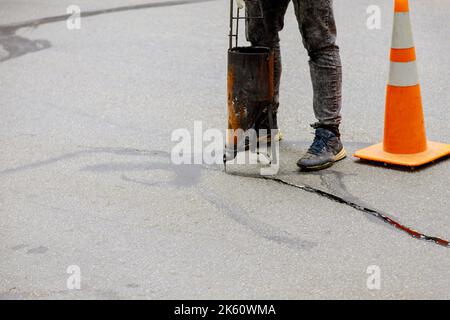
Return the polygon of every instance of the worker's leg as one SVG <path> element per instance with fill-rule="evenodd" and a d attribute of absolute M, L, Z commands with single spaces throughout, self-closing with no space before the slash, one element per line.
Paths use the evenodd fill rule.
<path fill-rule="evenodd" d="M 299 26 L 303 39 L 304 46 L 307 50 L 310 57 L 310 70 L 314 93 L 314 99 L 313 103 L 315 115 L 318 121 L 312 125 L 316 128 L 321 127 L 331 129 L 339 135 L 339 125 L 341 121 L 342 81 L 342 69 L 338 45 L 336 45 L 336 26 L 333 11 L 333 0 L 293 0 Z"/>
<path fill-rule="evenodd" d="M 345 157 L 346 153 L 340 138 L 339 127 L 341 121 L 342 71 L 339 49 L 336 44 L 336 27 L 333 12 L 333 0 L 293 0 L 300 29 L 305 47 L 310 57 L 310 70 L 314 93 L 314 99 L 313 103 L 315 115 L 318 121 L 312 125 L 316 128 L 315 138 L 308 151 L 297 163 L 300 168 L 306 170 L 317 170 L 326 168 Z"/>

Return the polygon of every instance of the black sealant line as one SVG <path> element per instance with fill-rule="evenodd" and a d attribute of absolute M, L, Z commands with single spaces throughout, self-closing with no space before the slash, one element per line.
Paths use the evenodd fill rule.
<path fill-rule="evenodd" d="M 335 202 L 349 206 L 357 210 L 370 215 L 381 220 L 389 225 L 406 233 L 412 237 L 420 240 L 432 242 L 441 246 L 448 248 L 450 248 L 450 241 L 437 237 L 426 235 L 402 224 L 384 214 L 379 211 L 367 207 L 325 191 L 304 185 L 298 185 L 284 180 L 280 178 L 264 176 L 258 177 L 259 176 L 242 175 L 231 173 L 231 175 L 246 177 L 251 177 L 257 179 L 261 179 L 269 181 L 273 181 L 283 185 L 292 187 L 324 197 Z"/>

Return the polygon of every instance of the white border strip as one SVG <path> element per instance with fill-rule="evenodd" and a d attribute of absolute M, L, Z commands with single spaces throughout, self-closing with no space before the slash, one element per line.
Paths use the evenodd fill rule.
<path fill-rule="evenodd" d="M 409 12 L 401 12 L 399 13 L 395 13 L 394 19 L 394 23 L 392 39 L 392 48 L 397 49 L 405 49 L 415 47 L 414 42 Z"/>
<path fill-rule="evenodd" d="M 404 63 L 395 62 L 391 62 L 390 68 L 389 81 L 389 85 L 403 87 L 414 86 L 419 84 L 419 80 L 416 60 L 412 62 Z"/>

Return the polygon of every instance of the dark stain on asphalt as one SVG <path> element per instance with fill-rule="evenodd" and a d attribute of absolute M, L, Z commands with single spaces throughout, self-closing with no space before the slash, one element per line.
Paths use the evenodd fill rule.
<path fill-rule="evenodd" d="M 252 217 L 240 207 L 235 205 L 230 201 L 226 201 L 223 197 L 223 195 L 219 195 L 211 190 L 201 187 L 200 192 L 202 197 L 222 212 L 226 213 L 229 218 L 230 218 L 247 229 L 251 230 L 254 234 L 265 239 L 295 249 L 308 250 L 317 246 L 317 243 L 301 239 L 292 235 L 285 231 L 260 221 Z"/>
<path fill-rule="evenodd" d="M 83 156 L 87 156 L 93 154 L 110 154 L 122 156 L 127 156 L 160 158 L 162 161 L 129 162 L 106 163 L 86 166 L 79 170 L 82 172 L 95 172 L 99 173 L 118 172 L 140 172 L 160 170 L 166 171 L 174 173 L 174 179 L 169 182 L 147 181 L 144 180 L 140 181 L 134 180 L 123 175 L 122 179 L 147 185 L 148 186 L 155 186 L 170 185 L 178 187 L 189 187 L 195 185 L 199 182 L 201 175 L 201 171 L 206 168 L 201 166 L 187 165 L 174 165 L 170 160 L 170 155 L 168 152 L 156 150 L 141 150 L 126 148 L 91 148 L 89 149 L 70 153 L 8 169 L 1 170 L 0 175 L 7 175 L 22 172 L 28 170 L 36 169 L 61 162 L 76 159 Z"/>
<path fill-rule="evenodd" d="M 153 150 L 151 151 L 145 150 L 141 150 L 130 148 L 85 148 L 87 149 L 61 155 L 56 157 L 52 157 L 48 159 L 34 162 L 16 167 L 2 170 L 0 170 L 0 175 L 7 175 L 48 166 L 59 162 L 66 161 L 93 154 L 109 154 L 123 156 L 135 156 L 139 157 L 154 156 L 163 156 L 167 157 L 171 155 L 164 151 Z"/>
<path fill-rule="evenodd" d="M 49 249 L 47 247 L 43 246 L 39 246 L 39 247 L 34 248 L 27 251 L 27 254 L 42 254 L 46 253 Z"/>
<path fill-rule="evenodd" d="M 140 184 L 147 187 L 169 187 L 171 186 L 179 188 L 185 188 L 190 187 L 195 185 L 199 182 L 201 175 L 201 168 L 195 166 L 193 171 L 189 166 L 182 166 L 175 171 L 175 178 L 170 181 L 158 181 L 152 180 L 138 179 L 132 178 L 126 175 L 122 175 L 121 178 L 123 181 L 135 183 Z M 164 166 L 159 166 L 159 169 L 153 165 L 151 169 L 150 166 L 147 170 L 166 170 L 171 171 L 168 167 L 164 168 Z"/>
<path fill-rule="evenodd" d="M 81 11 L 81 17 L 90 17 L 105 14 L 113 13 L 136 10 L 153 8 L 157 8 L 175 6 L 192 4 L 205 2 L 218 1 L 216 0 L 176 0 L 172 1 L 166 1 L 146 3 L 137 5 L 133 5 L 117 7 L 112 8 L 88 11 Z M 7 34 L 14 34 L 16 30 L 23 28 L 30 27 L 36 27 L 45 24 L 57 22 L 64 21 L 71 17 L 71 14 L 64 14 L 62 15 L 54 16 L 21 22 L 8 25 L 0 25 L 0 33 Z"/>
<path fill-rule="evenodd" d="M 197 184 L 200 180 L 202 168 L 200 166 L 188 165 L 173 165 L 169 160 L 166 162 L 156 162 L 134 163 L 110 163 L 87 166 L 81 169 L 81 171 L 88 171 L 100 173 L 115 172 L 131 172 L 135 171 L 140 172 L 161 170 L 175 173 L 174 179 L 168 182 L 163 180 L 163 182 L 151 180 L 138 180 L 130 178 L 126 175 L 122 175 L 122 180 L 132 182 L 139 183 L 148 186 L 174 186 L 180 188 L 186 188 Z"/>
<path fill-rule="evenodd" d="M 334 170 L 329 169 L 316 172 L 308 172 L 307 175 L 317 176 L 320 178 L 321 184 L 328 192 L 340 197 L 344 199 L 349 202 L 357 203 L 363 207 L 369 208 L 370 205 L 358 197 L 352 194 L 348 189 L 343 180 L 347 177 L 354 177 L 358 174 L 350 174 Z M 384 227 L 389 228 L 387 224 L 371 215 L 366 215 L 366 217 L 370 222 L 375 223 Z M 383 212 L 384 215 L 388 216 L 388 213 Z M 301 175 L 305 173 L 300 172 Z"/>
<path fill-rule="evenodd" d="M 29 53 L 41 51 L 51 47 L 51 43 L 47 40 L 37 39 L 39 40 L 31 40 L 24 37 L 19 36 L 15 35 L 11 35 L 5 36 L 0 33 L 0 62 L 19 57 Z"/>
<path fill-rule="evenodd" d="M 316 176 L 320 177 L 321 185 L 331 191 L 339 193 L 343 195 L 347 198 L 351 198 L 357 200 L 358 198 L 353 195 L 348 191 L 347 187 L 344 182 L 345 177 L 354 177 L 358 174 L 350 174 L 334 170 L 330 170 L 325 170 L 318 172 L 307 172 L 308 175 Z"/>
<path fill-rule="evenodd" d="M 91 165 L 85 167 L 80 170 L 82 172 L 94 172 L 98 173 L 121 172 L 134 172 L 157 171 L 164 171 L 174 173 L 173 179 L 168 181 L 160 181 L 140 179 L 133 179 L 124 174 L 121 177 L 123 181 L 138 183 L 149 187 L 162 186 L 173 186 L 179 188 L 184 188 L 196 185 L 200 180 L 203 168 L 198 165 L 176 165 L 171 162 L 169 153 L 158 151 L 150 151 L 153 157 L 152 158 L 158 157 L 160 161 L 132 162 L 123 162 L 107 163 Z"/>
<path fill-rule="evenodd" d="M 11 248 L 13 251 L 18 251 L 23 249 L 27 247 L 29 245 L 24 244 L 20 244 L 20 245 L 15 246 Z"/>
<path fill-rule="evenodd" d="M 122 179 L 132 182 L 137 182 L 149 186 L 157 186 L 168 185 L 181 188 L 195 185 L 199 182 L 201 175 L 201 171 L 205 169 L 205 166 L 193 165 L 175 165 L 170 160 L 170 153 L 164 151 L 154 150 L 140 150 L 128 148 L 90 148 L 87 149 L 69 153 L 43 160 L 8 169 L 0 170 L 0 176 L 14 174 L 33 169 L 37 169 L 65 161 L 73 160 L 84 156 L 88 156 L 94 154 L 109 154 L 121 156 L 133 156 L 139 158 L 146 158 L 151 157 L 152 161 L 139 162 L 126 162 L 106 163 L 86 166 L 80 169 L 81 172 L 95 172 L 99 173 L 118 172 L 140 172 L 161 170 L 174 173 L 174 177 L 172 181 L 164 182 L 141 180 L 135 180 L 122 174 Z M 161 161 L 153 161 L 156 157 Z"/>
<path fill-rule="evenodd" d="M 131 178 L 126 175 L 121 176 L 122 180 L 129 182 L 140 184 L 147 187 L 164 187 L 171 186 L 179 188 L 183 188 L 196 186 L 200 180 L 202 173 L 206 168 L 199 165 L 173 165 L 168 157 L 166 162 L 130 163 L 114 163 L 100 164 L 84 167 L 81 171 L 90 171 L 99 173 L 116 172 L 126 172 L 133 171 L 144 172 L 150 170 L 164 170 L 175 173 L 175 178 L 167 182 Z M 199 188 L 199 193 L 205 200 L 212 204 L 222 212 L 226 213 L 230 218 L 247 229 L 251 230 L 256 235 L 270 241 L 296 249 L 312 249 L 318 244 L 316 243 L 304 240 L 293 236 L 284 231 L 262 222 L 252 217 L 241 208 L 224 200 L 222 195 L 217 194 L 211 190 L 203 187 Z"/>
<path fill-rule="evenodd" d="M 256 235 L 267 240 L 275 242 L 279 244 L 286 245 L 291 248 L 304 250 L 314 248 L 317 244 L 293 236 L 284 231 L 262 222 L 256 219 L 251 217 L 251 215 L 238 206 L 232 204 L 224 199 L 223 195 L 219 195 L 212 191 L 212 190 L 201 187 L 199 190 L 199 195 L 208 202 L 215 206 L 219 211 L 224 213 L 235 222 L 250 230 Z M 171 183 L 148 181 L 130 178 L 126 176 L 121 176 L 124 181 L 136 183 L 148 187 L 157 187 L 174 185 L 173 180 Z M 197 167 L 199 171 L 197 172 L 201 174 L 202 167 Z M 191 166 L 181 166 L 185 169 Z M 185 181 L 192 181 L 190 178 Z M 175 184 L 175 186 L 181 186 L 179 185 Z"/>
<path fill-rule="evenodd" d="M 64 21 L 70 18 L 72 14 L 66 14 L 62 15 L 54 16 L 5 25 L 0 25 L 0 62 L 2 62 L 25 55 L 26 54 L 41 51 L 51 47 L 50 41 L 42 39 L 34 40 L 28 39 L 24 37 L 16 35 L 17 29 L 28 28 L 35 28 L 41 25 L 57 22 Z M 105 14 L 144 9 L 166 7 L 191 4 L 203 2 L 215 1 L 217 0 L 178 0 L 176 1 L 170 1 L 146 3 L 138 5 L 134 5 L 110 8 L 106 9 L 89 11 L 85 11 L 81 13 L 81 17 L 90 17 Z"/>

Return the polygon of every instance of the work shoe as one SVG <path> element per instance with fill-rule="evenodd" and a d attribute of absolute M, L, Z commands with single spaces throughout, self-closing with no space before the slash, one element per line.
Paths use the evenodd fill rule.
<path fill-rule="evenodd" d="M 315 134 L 315 139 L 305 155 L 297 162 L 297 166 L 303 170 L 321 170 L 332 166 L 336 162 L 345 158 L 346 156 L 346 152 L 339 137 L 333 131 L 323 128 L 317 128 Z"/>

